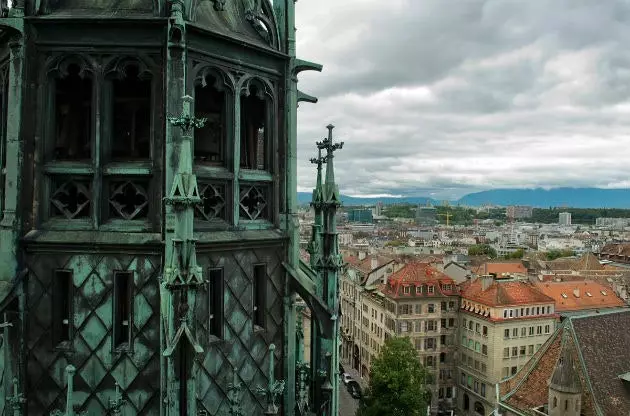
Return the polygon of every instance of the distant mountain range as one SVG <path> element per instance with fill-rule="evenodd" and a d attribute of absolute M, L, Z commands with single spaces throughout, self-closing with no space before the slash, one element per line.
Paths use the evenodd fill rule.
<path fill-rule="evenodd" d="M 556 207 L 591 208 L 630 208 L 630 189 L 573 188 L 557 188 L 547 189 L 538 188 L 534 189 L 499 189 L 484 191 L 468 194 L 458 200 L 449 202 L 454 205 L 479 206 L 488 204 L 501 206 L 518 205 L 528 205 L 541 208 Z M 341 198 L 344 205 L 372 205 L 379 201 L 385 204 L 396 204 L 405 203 L 426 205 L 428 201 L 434 205 L 438 205 L 442 202 L 427 197 L 375 198 L 360 198 L 342 195 Z M 297 201 L 301 204 L 308 204 L 311 200 L 311 193 L 299 192 Z"/>

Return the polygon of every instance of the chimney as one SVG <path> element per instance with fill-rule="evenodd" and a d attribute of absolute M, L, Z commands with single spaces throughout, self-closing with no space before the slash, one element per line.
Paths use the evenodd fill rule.
<path fill-rule="evenodd" d="M 573 291 L 574 296 L 577 298 L 581 297 L 580 296 L 580 290 L 579 288 L 575 288 Z"/>
<path fill-rule="evenodd" d="M 366 252 L 362 251 L 359 251 L 358 256 L 359 260 L 363 261 L 366 257 Z"/>
<path fill-rule="evenodd" d="M 377 256 L 372 256 L 371 261 L 371 269 L 374 270 L 378 267 L 378 260 Z"/>
<path fill-rule="evenodd" d="M 494 277 L 491 275 L 483 275 L 482 277 L 481 275 L 482 291 L 483 291 L 487 290 L 492 284 L 494 280 Z"/>

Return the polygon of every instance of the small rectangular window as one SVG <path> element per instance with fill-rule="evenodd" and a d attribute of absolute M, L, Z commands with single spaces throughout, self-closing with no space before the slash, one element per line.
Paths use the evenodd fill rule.
<path fill-rule="evenodd" d="M 253 290 L 254 297 L 253 316 L 254 326 L 262 329 L 265 325 L 265 316 L 267 276 L 266 275 L 266 265 L 262 264 L 254 265 Z"/>
<path fill-rule="evenodd" d="M 55 270 L 54 274 L 52 303 L 53 319 L 53 341 L 56 346 L 60 344 L 71 340 L 72 335 L 73 319 L 72 321 L 73 311 L 72 305 L 73 299 L 73 275 L 71 270 Z"/>
<path fill-rule="evenodd" d="M 115 348 L 128 347 L 131 339 L 132 318 L 133 292 L 133 271 L 116 271 L 114 275 L 114 328 L 113 335 Z"/>
<path fill-rule="evenodd" d="M 223 287 L 223 269 L 219 268 L 209 270 L 208 292 L 209 328 L 209 335 L 213 336 L 220 339 L 223 337 L 223 312 L 224 308 Z"/>

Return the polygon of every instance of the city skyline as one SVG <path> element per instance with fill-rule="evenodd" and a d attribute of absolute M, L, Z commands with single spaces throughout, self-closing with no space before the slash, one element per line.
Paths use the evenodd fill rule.
<path fill-rule="evenodd" d="M 408 1 L 349 0 L 340 5 L 332 0 L 297 3 L 298 52 L 303 58 L 324 64 L 324 76 L 305 74 L 300 77 L 300 89 L 319 98 L 318 105 L 302 104 L 299 110 L 299 191 L 309 191 L 315 183 L 309 161 L 312 143 L 326 133 L 322 126 L 331 122 L 337 126 L 338 137 L 346 142 L 347 153 L 336 161 L 342 194 L 353 195 L 423 195 L 446 200 L 484 189 L 569 186 L 615 188 L 629 186 L 624 159 L 630 155 L 627 116 L 630 111 L 630 55 L 622 46 L 629 37 L 630 6 L 613 0 L 606 3 L 469 1 L 457 3 L 457 7 L 446 7 L 445 1 Z"/>

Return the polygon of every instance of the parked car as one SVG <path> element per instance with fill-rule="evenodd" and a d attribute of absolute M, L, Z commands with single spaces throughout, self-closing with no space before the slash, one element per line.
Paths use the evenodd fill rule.
<path fill-rule="evenodd" d="M 359 384 L 354 380 L 350 380 L 347 384 L 347 389 L 351 396 L 355 399 L 361 399 L 362 397 L 362 392 Z"/>
<path fill-rule="evenodd" d="M 342 375 L 342 379 L 343 383 L 347 385 L 350 381 L 353 381 L 353 378 L 347 373 L 343 373 Z"/>

